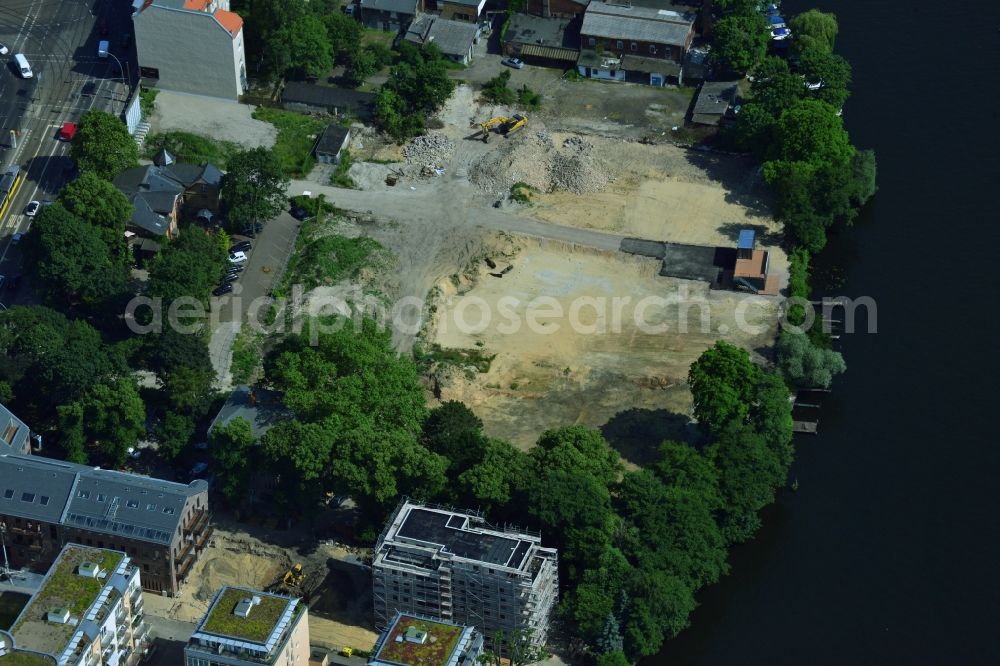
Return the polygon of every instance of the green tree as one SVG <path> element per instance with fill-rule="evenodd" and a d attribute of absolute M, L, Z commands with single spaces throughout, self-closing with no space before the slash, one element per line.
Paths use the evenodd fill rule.
<path fill-rule="evenodd" d="M 856 206 L 864 206 L 877 191 L 876 178 L 877 168 L 874 150 L 859 150 L 854 154 L 851 164 L 853 190 L 851 194 L 851 201 Z"/>
<path fill-rule="evenodd" d="M 750 70 L 762 60 L 766 54 L 769 38 L 768 25 L 762 13 L 754 11 L 734 14 L 721 18 L 713 27 L 713 48 L 711 54 L 713 61 L 736 72 L 746 72 Z"/>
<path fill-rule="evenodd" d="M 181 231 L 179 236 L 158 254 L 149 268 L 148 295 L 162 299 L 165 309 L 175 300 L 184 297 L 205 300 L 224 274 L 226 263 L 226 250 L 219 245 L 216 238 L 192 224 Z"/>
<path fill-rule="evenodd" d="M 448 70 L 440 51 L 433 43 L 425 45 L 422 50 L 407 42 L 400 44 L 400 61 L 392 68 L 376 102 L 375 114 L 376 122 L 381 129 L 400 141 L 423 131 L 423 119 L 427 113 L 435 110 L 445 103 L 453 91 L 455 83 L 448 75 Z"/>
<path fill-rule="evenodd" d="M 267 431 L 261 440 L 261 447 L 274 469 L 282 479 L 282 483 L 276 490 L 279 501 L 287 507 L 291 505 L 301 509 L 315 503 L 320 497 L 325 487 L 330 485 L 327 471 L 333 444 L 329 428 L 323 423 L 303 423 L 297 420 L 287 420 L 279 423 Z"/>
<path fill-rule="evenodd" d="M 431 411 L 423 425 L 423 443 L 428 449 L 445 457 L 449 462 L 450 472 L 463 471 L 482 458 L 482 421 L 463 403 L 452 400 L 444 403 Z"/>
<path fill-rule="evenodd" d="M 121 260 L 112 256 L 101 230 L 81 220 L 57 202 L 50 206 L 43 207 L 36 217 L 25 243 L 25 252 L 30 258 L 31 271 L 38 280 L 48 301 L 68 307 L 79 305 L 93 308 L 117 301 L 125 292 L 129 273 Z"/>
<path fill-rule="evenodd" d="M 86 449 L 87 440 L 84 431 L 84 412 L 82 404 L 75 402 L 57 406 L 57 422 L 59 434 L 59 446 L 62 450 L 67 461 L 85 465 L 88 460 Z"/>
<path fill-rule="evenodd" d="M 828 388 L 834 376 L 847 370 L 841 353 L 815 346 L 807 335 L 786 330 L 780 334 L 776 347 L 776 353 L 780 369 L 789 382 L 797 386 L 813 388 L 813 387 Z"/>
<path fill-rule="evenodd" d="M 598 655 L 596 661 L 596 666 L 630 666 L 631 662 L 627 658 L 624 653 L 620 651 L 606 652 Z"/>
<path fill-rule="evenodd" d="M 675 636 L 688 625 L 688 618 L 696 605 L 692 590 L 678 577 L 657 569 L 639 569 L 629 578 L 628 591 L 629 600 L 623 624 L 623 632 L 626 656 L 634 660 L 657 653 L 664 641 Z"/>
<path fill-rule="evenodd" d="M 89 171 L 85 171 L 77 178 L 66 184 L 60 193 L 59 200 L 66 210 L 81 220 L 100 229 L 102 237 L 112 256 L 117 258 L 126 265 L 132 265 L 132 258 L 125 239 L 125 226 L 134 213 L 134 209 L 125 196 L 110 182 Z"/>
<path fill-rule="evenodd" d="M 380 69 L 376 54 L 365 47 L 356 49 L 348 56 L 349 62 L 347 69 L 347 78 L 354 86 L 358 86 Z"/>
<path fill-rule="evenodd" d="M 191 441 L 195 431 L 195 422 L 190 414 L 167 411 L 162 422 L 157 427 L 155 432 L 159 440 L 158 452 L 168 461 L 175 460 Z"/>
<path fill-rule="evenodd" d="M 718 472 L 712 463 L 703 454 L 686 444 L 668 440 L 660 445 L 660 459 L 652 469 L 663 483 L 670 487 L 688 491 L 710 511 L 717 511 L 722 505 L 722 499 L 719 490 Z"/>
<path fill-rule="evenodd" d="M 254 457 L 251 452 L 257 443 L 249 421 L 241 417 L 236 417 L 227 423 L 214 427 L 210 434 L 210 441 L 216 466 L 216 470 L 222 483 L 222 491 L 231 504 L 241 507 L 254 471 L 251 464 Z"/>
<path fill-rule="evenodd" d="M 619 621 L 614 614 L 609 612 L 605 621 L 605 623 L 595 644 L 598 650 L 604 655 L 611 653 L 617 653 L 624 657 L 621 653 L 623 649 L 623 639 L 621 634 Z M 600 663 L 600 656 L 597 661 Z"/>
<path fill-rule="evenodd" d="M 458 504 L 464 506 L 477 506 L 488 512 L 508 505 L 528 472 L 528 456 L 507 442 L 478 435 L 483 443 L 478 448 L 480 455 L 479 461 L 460 472 L 455 480 Z"/>
<path fill-rule="evenodd" d="M 355 52 L 360 49 L 363 30 L 362 24 L 336 8 L 332 11 L 321 13 L 329 38 L 332 52 L 335 58 L 341 58 Z"/>
<path fill-rule="evenodd" d="M 70 146 L 70 155 L 82 172 L 90 171 L 107 181 L 128 169 L 138 165 L 138 150 L 134 139 L 129 133 L 125 124 L 116 117 L 102 111 L 91 110 L 83 114 L 78 122 L 78 128 Z"/>
<path fill-rule="evenodd" d="M 606 486 L 616 482 L 622 470 L 622 464 L 618 453 L 610 447 L 599 431 L 582 425 L 577 425 L 548 430 L 543 433 L 530 453 L 537 469 L 542 471 L 559 469 L 575 472 L 582 472 L 593 476 L 597 481 Z"/>
<path fill-rule="evenodd" d="M 836 109 L 841 109 L 849 96 L 849 88 L 851 81 L 851 66 L 842 56 L 820 49 L 811 49 L 804 52 L 799 60 L 798 70 L 807 82 L 821 85 L 816 91 L 810 91 L 810 95 L 830 105 Z"/>
<path fill-rule="evenodd" d="M 840 117 L 836 116 L 836 109 L 824 102 L 817 100 L 805 99 L 797 102 L 782 112 L 778 122 L 778 136 L 777 159 L 788 162 L 804 162 L 818 166 L 824 164 L 847 164 L 855 152 Z M 767 176 L 769 165 L 765 164 L 765 178 Z"/>
<path fill-rule="evenodd" d="M 221 184 L 220 193 L 229 213 L 231 222 L 238 225 L 249 223 L 261 223 L 278 215 L 285 206 L 288 181 L 283 174 L 280 162 L 269 149 L 259 147 L 237 153 L 229 157 L 226 171 Z"/>
<path fill-rule="evenodd" d="M 758 105 L 774 118 L 778 118 L 782 112 L 804 97 L 807 89 L 801 76 L 790 73 L 786 59 L 770 56 L 765 58 L 761 64 L 754 72 L 754 80 L 751 85 L 753 104 Z M 741 109 L 741 116 L 745 109 Z"/>
<path fill-rule="evenodd" d="M 752 101 L 743 105 L 734 125 L 731 129 L 726 130 L 726 136 L 737 149 L 750 152 L 761 159 L 765 159 L 774 144 L 774 134 L 777 123 L 776 118 L 758 103 Z"/>
<path fill-rule="evenodd" d="M 120 467 L 126 462 L 129 448 L 134 447 L 140 437 L 145 431 L 145 406 L 139 394 L 135 381 L 132 377 L 121 377 L 108 382 L 94 385 L 81 401 L 84 431 L 89 441 L 94 442 L 115 467 Z"/>
<path fill-rule="evenodd" d="M 793 34 L 797 50 L 803 54 L 811 50 L 818 50 L 832 53 L 839 27 L 834 13 L 825 13 L 816 9 L 811 9 L 794 17 L 789 21 L 789 26 Z"/>
<path fill-rule="evenodd" d="M 515 99 L 515 93 L 508 86 L 511 75 L 510 71 L 505 69 L 484 84 L 482 88 L 482 95 L 485 100 L 494 104 L 503 104 L 508 105 L 513 103 Z"/>
<path fill-rule="evenodd" d="M 311 14 L 304 14 L 276 31 L 270 41 L 275 66 L 283 72 L 288 72 L 307 77 L 319 77 L 325 75 L 332 67 L 331 43 L 324 23 L 320 18 Z"/>
<path fill-rule="evenodd" d="M 694 402 L 694 412 L 700 426 L 710 432 L 717 433 L 730 422 L 744 423 L 749 413 L 749 407 L 761 374 L 761 369 L 752 362 L 747 351 L 719 340 L 715 346 L 705 351 L 689 369 L 688 382 Z"/>
<path fill-rule="evenodd" d="M 377 125 L 387 134 L 397 140 L 401 141 L 410 135 L 411 130 L 409 120 L 404 116 L 407 112 L 405 104 L 401 97 L 393 90 L 383 86 L 376 97 L 374 108 L 374 117 Z M 413 128 L 414 135 L 422 130 L 422 122 L 420 128 Z"/>
<path fill-rule="evenodd" d="M 620 550 L 612 546 L 608 546 L 589 568 L 585 569 L 576 579 L 576 583 L 568 588 L 563 604 L 566 616 L 575 623 L 578 635 L 589 641 L 598 642 L 610 614 L 618 618 L 623 610 L 621 600 L 625 595 L 628 580 L 633 572 L 632 567 Z"/>

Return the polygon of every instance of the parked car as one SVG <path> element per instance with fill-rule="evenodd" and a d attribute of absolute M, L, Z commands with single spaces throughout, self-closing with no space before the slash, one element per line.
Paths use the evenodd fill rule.
<path fill-rule="evenodd" d="M 223 283 L 213 290 L 212 294 L 217 297 L 222 296 L 233 291 L 233 285 L 229 283 Z"/>
<path fill-rule="evenodd" d="M 105 40 L 100 40 L 98 46 L 98 57 L 103 58 L 107 58 L 109 53 L 110 47 L 109 41 Z"/>
<path fill-rule="evenodd" d="M 81 96 L 91 96 L 95 95 L 96 91 L 96 84 L 92 81 L 84 84 L 84 85 L 81 91 Z"/>
<path fill-rule="evenodd" d="M 26 216 L 30 217 L 34 217 L 37 213 L 41 205 L 39 201 L 33 199 L 26 207 L 24 212 Z"/>
<path fill-rule="evenodd" d="M 242 241 L 232 245 L 229 249 L 230 253 L 238 252 L 239 251 L 244 252 L 249 251 L 252 247 L 251 241 Z"/>
<path fill-rule="evenodd" d="M 223 283 L 226 284 L 234 282 L 240 278 L 238 273 L 229 272 L 223 279 Z"/>
<path fill-rule="evenodd" d="M 0 55 L 7 55 L 9 52 L 9 48 L 2 43 L 0 43 Z"/>
<path fill-rule="evenodd" d="M 784 18 L 779 15 L 772 15 L 768 17 L 768 21 L 771 29 L 783 28 L 787 26 L 786 25 Z"/>
<path fill-rule="evenodd" d="M 511 67 L 515 69 L 522 69 L 524 66 L 524 62 L 517 58 L 507 58 L 502 60 L 500 64 Z"/>
<path fill-rule="evenodd" d="M 247 262 L 247 257 L 243 251 L 235 251 L 237 252 L 232 252 L 229 256 L 230 263 L 237 264 L 241 264 Z"/>
<path fill-rule="evenodd" d="M 773 40 L 778 41 L 786 40 L 792 36 L 791 30 L 783 27 L 772 30 L 770 34 Z"/>
<path fill-rule="evenodd" d="M 815 82 L 808 82 L 807 80 L 805 84 L 807 89 L 811 91 L 815 91 L 821 89 L 824 84 L 822 80 Z"/>
<path fill-rule="evenodd" d="M 256 223 L 252 225 L 248 224 L 244 225 L 242 232 L 243 235 L 252 235 L 261 233 L 263 227 L 263 223 Z"/>
<path fill-rule="evenodd" d="M 22 234 L 20 233 L 16 233 L 12 235 L 10 243 L 11 246 L 15 246 L 19 243 L 22 238 Z"/>

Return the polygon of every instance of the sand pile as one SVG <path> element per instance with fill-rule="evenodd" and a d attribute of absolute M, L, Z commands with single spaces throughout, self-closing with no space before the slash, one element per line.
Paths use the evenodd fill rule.
<path fill-rule="evenodd" d="M 564 191 L 579 193 L 599 191 L 611 181 L 612 177 L 593 157 L 593 145 L 581 138 L 574 135 L 558 143 L 546 130 L 534 131 L 527 130 L 505 139 L 498 137 L 493 139 L 495 147 L 471 166 L 470 179 L 482 189 L 497 194 L 507 192 L 514 183 L 522 182 L 543 192 Z"/>

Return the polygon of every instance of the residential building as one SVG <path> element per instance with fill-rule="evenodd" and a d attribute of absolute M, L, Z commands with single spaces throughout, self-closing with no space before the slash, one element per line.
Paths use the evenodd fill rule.
<path fill-rule="evenodd" d="M 148 629 L 143 620 L 142 589 L 139 570 L 124 552 L 66 544 L 8 632 L 0 632 L 0 641 L 10 645 L 9 652 L 0 662 L 8 660 L 11 665 L 46 666 L 132 666 L 139 661 L 148 642 Z"/>
<path fill-rule="evenodd" d="M 247 89 L 247 79 L 242 18 L 230 10 L 230 0 L 133 0 L 133 22 L 142 86 L 236 100 Z"/>
<path fill-rule="evenodd" d="M 308 610 L 300 599 L 243 588 L 226 586 L 219 590 L 184 649 L 185 666 L 307 666 L 310 658 Z"/>
<path fill-rule="evenodd" d="M 27 455 L 31 454 L 31 446 L 32 434 L 28 426 L 11 412 L 2 404 L 0 404 L 0 454 L 6 454 L 10 453 Z M 36 437 L 36 441 L 40 441 L 40 437 Z"/>
<path fill-rule="evenodd" d="M 503 40 L 503 48 L 505 55 L 519 58 L 529 63 L 564 68 L 573 66 L 579 58 L 579 25 L 577 21 L 559 18 L 545 18 L 524 14 L 511 14 Z"/>
<path fill-rule="evenodd" d="M 436 4 L 438 12 L 441 18 L 468 22 L 477 23 L 482 15 L 487 0 L 437 0 Z"/>
<path fill-rule="evenodd" d="M 128 473 L 108 470 L 35 456 L 0 455 L 0 522 L 5 530 L 5 547 L 12 567 L 42 571 L 52 565 L 64 545 L 71 543 L 126 552 L 134 566 L 142 571 L 142 582 L 147 590 L 173 596 L 208 543 L 211 533 L 207 483 L 199 480 L 186 485 Z"/>
<path fill-rule="evenodd" d="M 384 31 L 401 32 L 424 8 L 423 0 L 357 0 L 354 11 L 355 17 L 367 27 Z"/>
<path fill-rule="evenodd" d="M 397 611 L 428 616 L 438 620 L 477 627 L 488 639 L 498 632 L 524 632 L 536 646 L 544 644 L 547 638 L 550 618 L 558 596 L 557 550 L 543 547 L 539 535 L 509 527 L 499 528 L 488 525 L 479 513 L 457 511 L 403 500 L 378 539 L 373 556 L 374 606 L 376 627 L 389 627 Z"/>
<path fill-rule="evenodd" d="M 734 81 L 724 82 L 711 82 L 705 81 L 700 88 L 692 112 L 691 121 L 696 124 L 717 126 L 733 118 L 733 108 L 739 95 L 738 83 Z"/>
<path fill-rule="evenodd" d="M 180 220 L 189 212 L 193 218 L 196 211 L 206 210 L 218 212 L 222 173 L 220 169 L 209 163 L 199 165 L 176 163 L 165 150 L 156 156 L 159 164 L 147 165 L 130 169 L 115 177 L 113 183 L 128 199 L 134 208 L 133 216 L 126 224 L 126 229 L 146 238 L 156 239 L 177 237 Z"/>
<path fill-rule="evenodd" d="M 528 14 L 549 18 L 572 18 L 583 15 L 591 0 L 527 0 L 526 5 L 526 10 Z"/>
<path fill-rule="evenodd" d="M 765 250 L 756 248 L 756 235 L 754 229 L 743 229 L 739 232 L 736 257 L 733 273 L 733 283 L 737 289 L 761 295 L 779 295 L 779 279 L 777 275 L 769 274 L 769 253 Z"/>
<path fill-rule="evenodd" d="M 347 147 L 350 141 L 350 129 L 341 125 L 330 124 L 325 129 L 318 139 L 314 149 L 314 153 L 318 161 L 325 164 L 339 164 L 342 153 Z"/>
<path fill-rule="evenodd" d="M 484 642 L 483 635 L 473 627 L 459 625 L 410 614 L 397 613 L 394 619 L 381 635 L 374 648 L 367 666 L 477 666 L 479 655 L 483 652 Z"/>
<path fill-rule="evenodd" d="M 404 39 L 421 47 L 430 43 L 435 44 L 443 56 L 461 64 L 467 64 L 471 61 L 474 46 L 478 39 L 480 32 L 479 28 L 476 24 L 463 21 L 446 19 L 435 15 L 424 14 L 419 16 L 411 23 L 406 32 Z"/>
<path fill-rule="evenodd" d="M 587 6 L 581 29 L 581 54 L 577 64 L 579 73 L 584 76 L 619 81 L 634 81 L 656 86 L 663 86 L 671 79 L 682 82 L 682 63 L 694 37 L 694 14 L 672 10 L 620 5 L 594 1 Z"/>
<path fill-rule="evenodd" d="M 282 91 L 281 100 L 283 108 L 304 113 L 321 114 L 336 116 L 350 116 L 362 122 L 371 122 L 376 94 L 342 88 L 338 88 L 301 82 L 289 82 Z"/>

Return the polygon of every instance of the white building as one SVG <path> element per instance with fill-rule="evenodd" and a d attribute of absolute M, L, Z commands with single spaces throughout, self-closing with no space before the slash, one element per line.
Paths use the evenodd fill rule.
<path fill-rule="evenodd" d="M 237 100 L 247 87 L 243 19 L 230 10 L 229 0 L 133 0 L 133 19 L 142 85 L 150 87 Z"/>
<path fill-rule="evenodd" d="M 64 548 L 8 632 L 0 632 L 0 638 L 13 663 L 35 663 L 56 666 L 132 666 L 137 663 L 148 640 L 148 630 L 143 620 L 142 590 L 139 571 L 124 552 L 68 544 Z"/>

